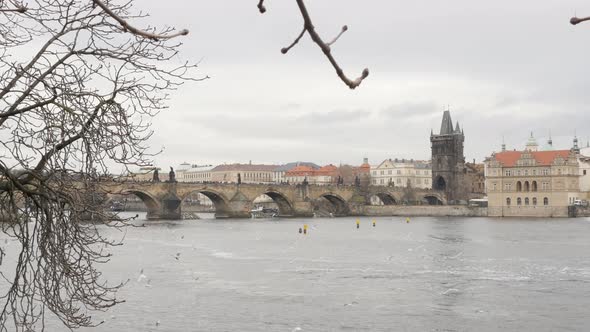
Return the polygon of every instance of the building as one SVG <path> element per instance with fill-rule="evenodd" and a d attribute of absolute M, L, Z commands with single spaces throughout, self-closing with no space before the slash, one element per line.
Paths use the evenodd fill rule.
<path fill-rule="evenodd" d="M 432 159 L 432 189 L 439 190 L 446 192 L 447 200 L 451 203 L 456 203 L 468 200 L 468 190 L 464 175 L 466 172 L 465 159 L 463 151 L 464 139 L 464 132 L 460 129 L 459 122 L 453 127 L 450 113 L 448 110 L 444 112 L 440 130 L 438 135 L 431 133 L 430 139 L 431 143 Z"/>
<path fill-rule="evenodd" d="M 573 205 L 576 200 L 587 200 L 590 189 L 590 158 L 580 154 L 580 150 L 577 146 L 577 139 L 574 140 L 574 148 L 567 150 L 557 150 L 539 151 L 537 142 L 532 135 L 528 139 L 525 150 L 519 151 L 504 151 L 492 154 L 485 162 L 485 177 L 488 200 L 488 216 L 568 217 L 568 206 Z"/>
<path fill-rule="evenodd" d="M 371 166 L 370 170 L 371 184 L 379 186 L 407 187 L 408 185 L 411 187 L 423 189 L 431 189 L 431 184 L 432 172 L 430 162 L 410 159 L 399 159 L 387 159 L 376 166 Z"/>
<path fill-rule="evenodd" d="M 465 163 L 466 168 L 465 179 L 467 186 L 468 190 L 468 195 L 470 199 L 475 198 L 482 198 L 486 195 L 485 186 L 485 165 L 482 163 L 476 163 L 474 159 L 472 163 Z"/>
<path fill-rule="evenodd" d="M 182 182 L 190 182 L 205 183 L 212 182 L 212 175 L 211 171 L 216 167 L 212 165 L 199 165 L 193 164 L 187 169 L 181 172 L 178 172 L 177 177 L 177 181 Z"/>
<path fill-rule="evenodd" d="M 238 173 L 242 183 L 269 184 L 273 183 L 273 173 L 277 166 L 278 165 L 270 165 L 254 164 L 248 163 L 250 164 L 226 164 L 217 166 L 210 170 L 212 182 L 231 183 L 238 183 Z"/>
<path fill-rule="evenodd" d="M 273 174 L 273 182 L 277 184 L 286 183 L 287 179 L 285 178 L 285 174 L 286 172 L 291 170 L 298 166 L 305 166 L 309 167 L 313 169 L 318 169 L 321 167 L 314 163 L 308 162 L 293 162 L 278 166 L 274 169 Z"/>
<path fill-rule="evenodd" d="M 338 173 L 338 167 L 331 164 L 315 169 L 310 166 L 300 165 L 290 170 L 285 173 L 285 180 L 290 184 L 299 184 L 307 181 L 308 184 L 320 185 L 324 185 L 335 184 L 337 179 Z"/>

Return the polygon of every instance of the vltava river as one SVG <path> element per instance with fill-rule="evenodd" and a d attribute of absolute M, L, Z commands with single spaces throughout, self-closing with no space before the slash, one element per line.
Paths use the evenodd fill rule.
<path fill-rule="evenodd" d="M 374 218 L 377 227 L 371 227 L 372 218 L 361 217 L 360 229 L 355 229 L 356 218 L 329 219 L 235 220 L 164 221 L 155 222 L 137 221 L 146 227 L 128 227 L 123 246 L 113 249 L 114 260 L 101 268 L 111 283 L 131 279 L 117 297 L 127 301 L 104 314 L 96 314 L 96 320 L 105 320 L 104 325 L 86 331 L 482 331 L 589 331 L 590 322 L 590 219 L 557 219 L 413 218 L 408 223 L 401 217 Z M 300 235 L 297 230 L 306 222 L 309 226 L 309 235 Z M 122 236 L 119 231 L 105 228 L 104 232 L 115 238 Z"/>

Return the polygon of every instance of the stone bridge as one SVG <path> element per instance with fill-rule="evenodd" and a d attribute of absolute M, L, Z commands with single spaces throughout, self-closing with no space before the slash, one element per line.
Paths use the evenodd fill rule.
<path fill-rule="evenodd" d="M 111 194 L 133 194 L 139 197 L 147 207 L 147 219 L 178 219 L 182 218 L 181 203 L 193 193 L 200 193 L 206 196 L 213 202 L 216 211 L 215 218 L 248 218 L 254 205 L 253 200 L 262 195 L 267 195 L 278 205 L 280 217 L 312 217 L 322 201 L 331 206 L 335 216 L 358 215 L 361 206 L 370 205 L 370 198 L 377 195 L 385 205 L 406 204 L 417 204 L 446 205 L 446 198 L 443 192 L 419 189 L 386 187 L 382 186 L 371 186 L 363 188 L 353 186 L 319 185 L 290 185 L 256 184 L 191 183 L 183 182 L 172 183 L 166 182 L 111 182 L 102 184 L 102 189 Z"/>

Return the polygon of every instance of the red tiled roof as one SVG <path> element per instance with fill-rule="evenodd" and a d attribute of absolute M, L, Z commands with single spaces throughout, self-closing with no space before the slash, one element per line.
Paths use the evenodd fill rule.
<path fill-rule="evenodd" d="M 535 151 L 529 152 L 533 157 L 536 161 L 538 165 L 546 166 L 551 165 L 556 158 L 559 157 L 566 159 L 569 158 L 570 150 L 553 150 L 551 151 Z M 511 167 L 516 165 L 516 163 L 521 157 L 524 151 L 505 151 L 494 154 L 494 158 L 501 163 L 504 167 Z"/>
<path fill-rule="evenodd" d="M 314 170 L 313 168 L 308 166 L 300 165 L 301 166 L 297 166 L 290 170 L 285 173 L 285 176 L 296 176 L 309 175 L 313 174 Z"/>

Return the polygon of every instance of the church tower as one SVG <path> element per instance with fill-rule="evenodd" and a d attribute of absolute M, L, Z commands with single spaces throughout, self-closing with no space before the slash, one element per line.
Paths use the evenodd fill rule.
<path fill-rule="evenodd" d="M 446 192 L 448 202 L 468 199 L 465 183 L 465 175 L 466 171 L 464 154 L 463 150 L 464 142 L 464 132 L 460 129 L 458 121 L 455 127 L 453 127 L 450 113 L 448 110 L 444 112 L 440 130 L 438 136 L 432 133 L 430 138 L 432 155 L 432 189 Z"/>

